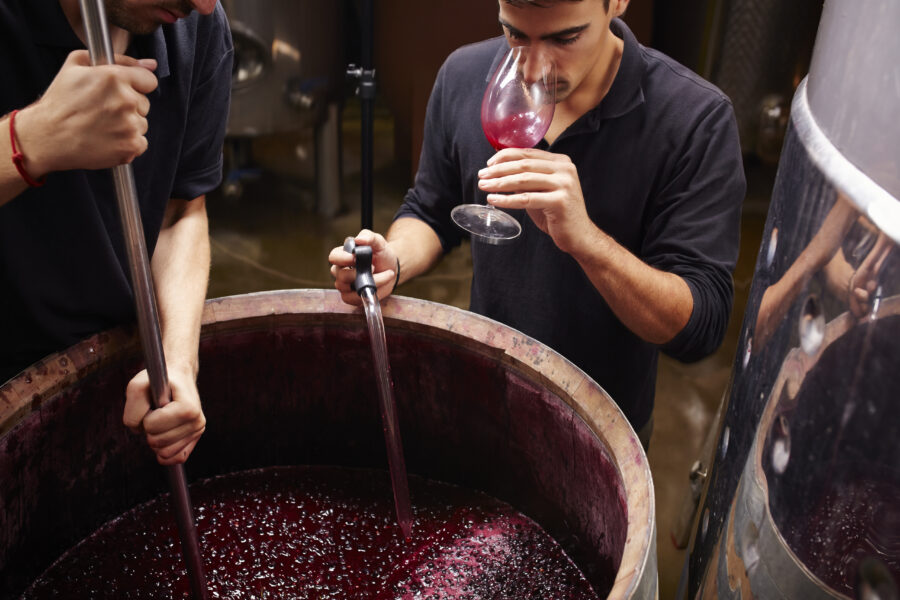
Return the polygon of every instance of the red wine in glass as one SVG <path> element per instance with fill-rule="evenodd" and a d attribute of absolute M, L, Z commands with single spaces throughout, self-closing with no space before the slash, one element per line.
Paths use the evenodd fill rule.
<path fill-rule="evenodd" d="M 481 110 L 482 127 L 489 142 L 495 150 L 511 147 L 524 148 L 534 147 L 544 137 L 552 121 L 556 100 L 556 72 L 554 64 L 544 55 L 532 51 L 526 46 L 511 47 L 493 75 L 484 95 Z M 512 216 L 490 205 L 466 204 L 455 207 L 451 212 L 454 222 L 472 235 L 473 239 L 493 244 L 505 243 L 514 240 L 521 232 L 521 226 Z"/>

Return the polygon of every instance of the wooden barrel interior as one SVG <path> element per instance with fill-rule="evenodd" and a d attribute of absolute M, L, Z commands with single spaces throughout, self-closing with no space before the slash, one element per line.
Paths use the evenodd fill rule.
<path fill-rule="evenodd" d="M 644 454 L 619 410 L 598 386 L 554 352 L 513 330 L 458 309 L 412 299 L 394 298 L 383 304 L 388 346 L 408 470 L 421 476 L 477 489 L 508 502 L 537 521 L 560 542 L 600 593 L 620 598 L 634 590 L 654 537 L 652 487 Z M 368 333 L 361 313 L 342 304 L 334 292 L 307 290 L 232 297 L 208 302 L 201 344 L 199 386 L 209 426 L 186 466 L 189 480 L 260 466 L 314 464 L 387 468 Z M 0 505 L 0 566 L 6 575 L 3 596 L 18 593 L 61 553 L 110 518 L 166 489 L 163 474 L 142 440 L 120 425 L 125 385 L 141 364 L 137 342 L 127 330 L 104 333 L 39 363 L 0 389 L 0 477 L 4 483 Z"/>

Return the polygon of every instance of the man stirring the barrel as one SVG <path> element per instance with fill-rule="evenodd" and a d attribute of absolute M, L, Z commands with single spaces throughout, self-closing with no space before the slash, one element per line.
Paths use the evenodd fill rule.
<path fill-rule="evenodd" d="M 661 350 L 681 360 L 696 360 L 713 352 L 722 341 L 729 318 L 733 293 L 731 274 L 737 258 L 741 202 L 746 188 L 735 120 L 730 100 L 713 86 L 661 53 L 641 46 L 621 19 L 629 0 L 498 0 L 502 36 L 458 49 L 443 63 L 428 103 L 423 148 L 415 181 L 386 236 L 362 230 L 355 242 L 373 246 L 375 278 L 381 298 L 392 293 L 396 285 L 427 271 L 447 252 L 460 243 L 462 235 L 449 216 L 457 204 L 487 202 L 516 216 L 523 233 L 508 245 L 472 242 L 473 276 L 470 309 L 518 329 L 555 349 L 597 381 L 618 403 L 646 447 L 649 441 L 658 354 Z M 552 59 L 557 68 L 556 109 L 547 135 L 535 148 L 492 150 L 479 125 L 480 103 L 491 72 L 509 46 L 523 45 Z M 329 256 L 336 287 L 348 303 L 360 302 L 351 288 L 353 257 L 336 247 Z"/>
<path fill-rule="evenodd" d="M 0 330 L 0 381 L 4 381 L 37 360 L 102 330 L 134 321 L 135 309 L 112 177 L 108 169 L 121 164 L 132 163 L 159 311 L 162 338 L 173 401 L 159 410 L 150 411 L 149 380 L 144 370 L 127 385 L 124 421 L 132 430 L 143 431 L 160 464 L 184 463 L 206 427 L 196 384 L 199 330 L 209 268 L 209 247 L 205 194 L 217 186 L 222 177 L 222 148 L 229 105 L 233 48 L 226 18 L 216 0 L 105 0 L 116 65 L 91 66 L 78 0 L 0 0 L 0 128 L 7 142 L 0 144 Z"/>

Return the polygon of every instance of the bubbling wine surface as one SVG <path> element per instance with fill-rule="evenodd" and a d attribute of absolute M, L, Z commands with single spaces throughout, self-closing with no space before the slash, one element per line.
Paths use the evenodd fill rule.
<path fill-rule="evenodd" d="M 395 520 L 389 475 L 384 471 L 330 467 L 273 467 L 217 477 L 191 485 L 191 494 L 210 597 L 224 599 L 264 599 L 529 598 L 598 599 L 581 572 L 546 531 L 507 504 L 472 490 L 410 476 L 413 519 L 412 536 L 405 541 Z M 165 494 L 108 522 L 61 557 L 25 593 L 22 598 L 189 598 L 190 591 L 169 499 Z"/>

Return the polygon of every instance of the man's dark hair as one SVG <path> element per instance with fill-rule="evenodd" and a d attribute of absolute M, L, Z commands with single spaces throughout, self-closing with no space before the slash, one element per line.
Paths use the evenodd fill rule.
<path fill-rule="evenodd" d="M 578 2 L 582 0 L 505 0 L 506 3 L 515 6 L 530 6 L 545 7 L 550 4 L 560 1 Z M 604 7 L 608 12 L 609 6 L 609 0 L 603 0 Z"/>

